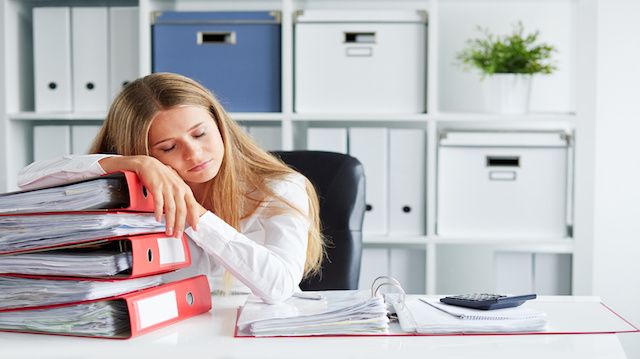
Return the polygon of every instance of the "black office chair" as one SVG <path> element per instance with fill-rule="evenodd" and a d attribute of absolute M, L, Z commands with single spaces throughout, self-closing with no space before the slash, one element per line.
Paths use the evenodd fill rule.
<path fill-rule="evenodd" d="M 303 280 L 300 284 L 301 290 L 324 290 L 357 289 L 358 285 L 362 252 L 362 226 L 365 209 L 365 181 L 363 167 L 357 159 L 348 155 L 339 153 L 316 151 L 293 151 L 287 152 L 282 151 L 273 153 L 285 163 L 305 176 L 313 183 L 318 193 L 320 205 L 320 218 L 322 225 L 322 232 L 329 244 L 327 248 L 327 257 L 323 263 L 321 273 L 315 276 Z"/>

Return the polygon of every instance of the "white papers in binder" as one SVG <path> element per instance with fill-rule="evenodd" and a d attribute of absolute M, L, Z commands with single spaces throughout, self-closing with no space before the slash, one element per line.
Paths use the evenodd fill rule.
<path fill-rule="evenodd" d="M 70 244 L 82 241 L 88 241 L 111 237 L 145 233 L 164 232 L 165 225 L 156 221 L 153 214 L 120 213 L 116 215 L 112 214 L 64 214 L 17 216 L 0 216 L 0 252 L 9 252 L 60 245 Z"/>
<path fill-rule="evenodd" d="M 4 330 L 66 334 L 113 337 L 126 333 L 130 330 L 129 315 L 126 301 L 101 301 L 60 307 L 21 311 L 0 312 L 0 327 Z"/>
<path fill-rule="evenodd" d="M 151 276 L 125 280 L 113 281 L 86 281 L 42 279 L 5 276 L 0 276 L 0 309 L 7 309 L 25 307 L 44 306 L 56 304 L 84 301 L 110 297 L 154 286 L 161 284 L 161 276 Z"/>
<path fill-rule="evenodd" d="M 121 177 L 103 177 L 81 182 L 29 191 L 23 191 L 8 193 L 0 195 L 0 213 L 20 213 L 66 211 L 76 211 L 103 208 L 117 208 L 129 201 L 128 187 Z"/>
<path fill-rule="evenodd" d="M 308 299 L 295 296 L 281 303 L 271 305 L 263 302 L 255 296 L 250 296 L 242 308 L 237 324 L 239 332 L 254 336 L 286 336 L 368 334 L 385 333 L 388 329 L 388 322 L 386 306 L 381 296 L 373 296 L 367 291 L 325 291 L 316 293 L 322 295 L 322 299 Z"/>
<path fill-rule="evenodd" d="M 14 255 L 0 256 L 0 273 L 17 273 L 29 275 L 81 276 L 82 277 L 93 277 L 112 276 L 132 268 L 132 257 L 130 252 L 117 253 L 104 251 L 78 252 L 76 251 L 52 251 L 50 252 L 42 252 L 19 254 Z"/>

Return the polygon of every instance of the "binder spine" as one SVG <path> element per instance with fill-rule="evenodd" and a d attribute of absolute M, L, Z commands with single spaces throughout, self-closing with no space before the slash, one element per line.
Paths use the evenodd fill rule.
<path fill-rule="evenodd" d="M 141 182 L 138 177 L 134 172 L 127 171 L 123 171 L 129 192 L 129 198 L 130 202 L 128 207 L 124 209 L 130 211 L 150 212 L 154 212 L 154 201 L 152 196 Z"/>
<path fill-rule="evenodd" d="M 209 311 L 211 307 L 211 297 L 210 288 L 206 276 L 201 275 L 164 285 L 148 290 L 123 296 L 129 311 L 131 330 L 131 338 L 184 319 Z"/>
<path fill-rule="evenodd" d="M 167 237 L 162 233 L 156 233 L 127 238 L 131 242 L 132 258 L 132 267 L 131 278 L 167 272 L 189 266 L 191 261 L 189 248 L 185 234 L 179 239 L 171 237 Z"/>

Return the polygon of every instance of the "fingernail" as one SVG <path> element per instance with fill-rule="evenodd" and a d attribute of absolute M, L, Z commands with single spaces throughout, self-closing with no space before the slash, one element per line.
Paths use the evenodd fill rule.
<path fill-rule="evenodd" d="M 166 230 L 166 234 L 168 235 L 172 235 L 173 231 L 173 228 L 171 227 L 167 227 Z"/>
<path fill-rule="evenodd" d="M 177 231 L 175 237 L 176 238 L 180 239 L 182 236 L 182 231 Z"/>

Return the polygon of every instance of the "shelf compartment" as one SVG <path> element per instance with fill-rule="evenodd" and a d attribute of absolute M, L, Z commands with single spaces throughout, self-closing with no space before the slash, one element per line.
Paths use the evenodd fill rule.
<path fill-rule="evenodd" d="M 573 238 L 567 237 L 547 237 L 543 238 L 535 237 L 504 238 L 488 237 L 457 237 L 430 235 L 426 236 L 413 236 L 393 235 L 383 236 L 365 235 L 363 241 L 364 245 L 425 245 L 429 244 L 446 245 L 475 245 L 498 246 L 502 250 L 543 252 L 556 253 L 573 253 L 575 243 Z"/>
<path fill-rule="evenodd" d="M 574 113 L 533 112 L 524 114 L 501 114 L 481 112 L 440 112 L 438 113 L 431 113 L 430 118 L 437 121 L 479 121 L 502 122 L 527 121 L 561 121 L 574 122 L 578 116 Z"/>
<path fill-rule="evenodd" d="M 291 115 L 291 120 L 294 121 L 341 121 L 345 122 L 350 121 L 359 122 L 363 121 L 378 122 L 425 122 L 429 119 L 429 115 L 425 113 L 419 114 L 393 114 L 371 113 L 361 113 L 357 114 L 349 113 L 335 113 L 319 114 L 311 113 L 307 114 L 301 113 L 296 113 Z"/>
<path fill-rule="evenodd" d="M 47 120 L 103 120 L 107 117 L 105 112 L 89 112 L 85 113 L 75 112 L 41 112 L 26 111 L 8 114 L 8 118 L 13 121 L 24 121 Z M 269 122 L 281 122 L 283 117 L 281 113 L 230 113 L 231 118 L 237 121 L 251 121 L 260 122 L 264 121 Z"/>
<path fill-rule="evenodd" d="M 8 114 L 8 118 L 12 121 L 22 121 L 55 120 L 97 120 L 101 121 L 105 119 L 107 113 L 101 112 L 87 112 L 83 113 L 79 112 L 31 112 L 27 111 Z"/>

